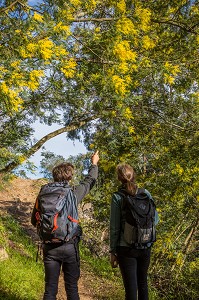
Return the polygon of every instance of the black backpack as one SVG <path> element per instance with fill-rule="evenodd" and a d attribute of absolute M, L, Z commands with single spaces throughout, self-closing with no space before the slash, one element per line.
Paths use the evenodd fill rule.
<path fill-rule="evenodd" d="M 60 183 L 52 183 L 42 186 L 36 201 L 36 218 L 37 222 L 36 226 L 38 235 L 43 242 L 52 242 L 55 240 L 68 241 L 77 234 L 78 228 L 78 221 L 77 200 L 75 195 L 69 185 Z"/>
<path fill-rule="evenodd" d="M 141 188 L 137 192 L 134 196 L 129 194 L 123 190 L 117 191 L 123 198 L 122 209 L 124 213 L 125 218 L 124 231 L 124 238 L 127 243 L 131 245 L 135 248 L 140 249 L 149 247 L 152 243 L 156 241 L 155 219 L 155 215 L 156 207 L 154 201 L 149 197 L 145 191 L 145 189 Z"/>

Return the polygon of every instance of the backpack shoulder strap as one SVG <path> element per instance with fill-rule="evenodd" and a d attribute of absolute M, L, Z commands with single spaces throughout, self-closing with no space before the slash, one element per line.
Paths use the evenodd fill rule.
<path fill-rule="evenodd" d="M 115 193 L 121 197 L 121 203 L 120 201 L 121 210 L 124 211 L 126 207 L 127 203 L 127 199 L 128 193 L 124 190 L 119 190 Z"/>
<path fill-rule="evenodd" d="M 145 188 L 138 188 L 137 193 L 135 194 L 144 193 L 145 193 Z"/>
<path fill-rule="evenodd" d="M 126 195 L 126 193 L 121 191 L 122 190 L 118 190 L 118 191 L 114 193 L 121 196 L 121 197 L 125 197 Z"/>

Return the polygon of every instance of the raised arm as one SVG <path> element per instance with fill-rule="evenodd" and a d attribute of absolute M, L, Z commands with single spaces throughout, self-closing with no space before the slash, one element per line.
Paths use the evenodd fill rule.
<path fill-rule="evenodd" d="M 81 181 L 79 185 L 78 185 L 74 188 L 74 192 L 77 198 L 77 202 L 80 203 L 83 198 L 88 194 L 94 185 L 98 176 L 98 166 L 97 166 L 99 159 L 99 152 L 97 151 L 92 155 L 91 159 L 92 165 L 89 171 L 87 176 Z"/>

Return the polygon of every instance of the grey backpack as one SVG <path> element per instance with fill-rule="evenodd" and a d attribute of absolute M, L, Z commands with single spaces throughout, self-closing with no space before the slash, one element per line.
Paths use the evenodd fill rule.
<path fill-rule="evenodd" d="M 37 225 L 36 223 L 37 231 L 39 236 L 42 241 L 52 241 L 56 239 L 63 241 L 69 240 L 74 237 L 77 231 L 78 227 L 78 221 L 77 200 L 75 195 L 71 188 L 68 184 L 55 182 L 42 186 L 36 201 L 36 215 Z"/>

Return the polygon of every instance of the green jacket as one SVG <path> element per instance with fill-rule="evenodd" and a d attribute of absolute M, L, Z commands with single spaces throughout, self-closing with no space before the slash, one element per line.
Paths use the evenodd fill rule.
<path fill-rule="evenodd" d="M 125 241 L 124 236 L 124 227 L 125 219 L 124 212 L 122 209 L 122 205 L 123 197 L 120 195 L 114 192 L 111 203 L 110 224 L 110 252 L 114 254 L 118 251 L 116 250 L 118 246 L 123 246 L 130 247 L 130 245 Z M 156 211 L 155 220 L 155 225 L 158 223 L 159 219 L 157 212 Z M 148 190 L 145 189 L 146 194 L 152 199 L 152 197 Z"/>

